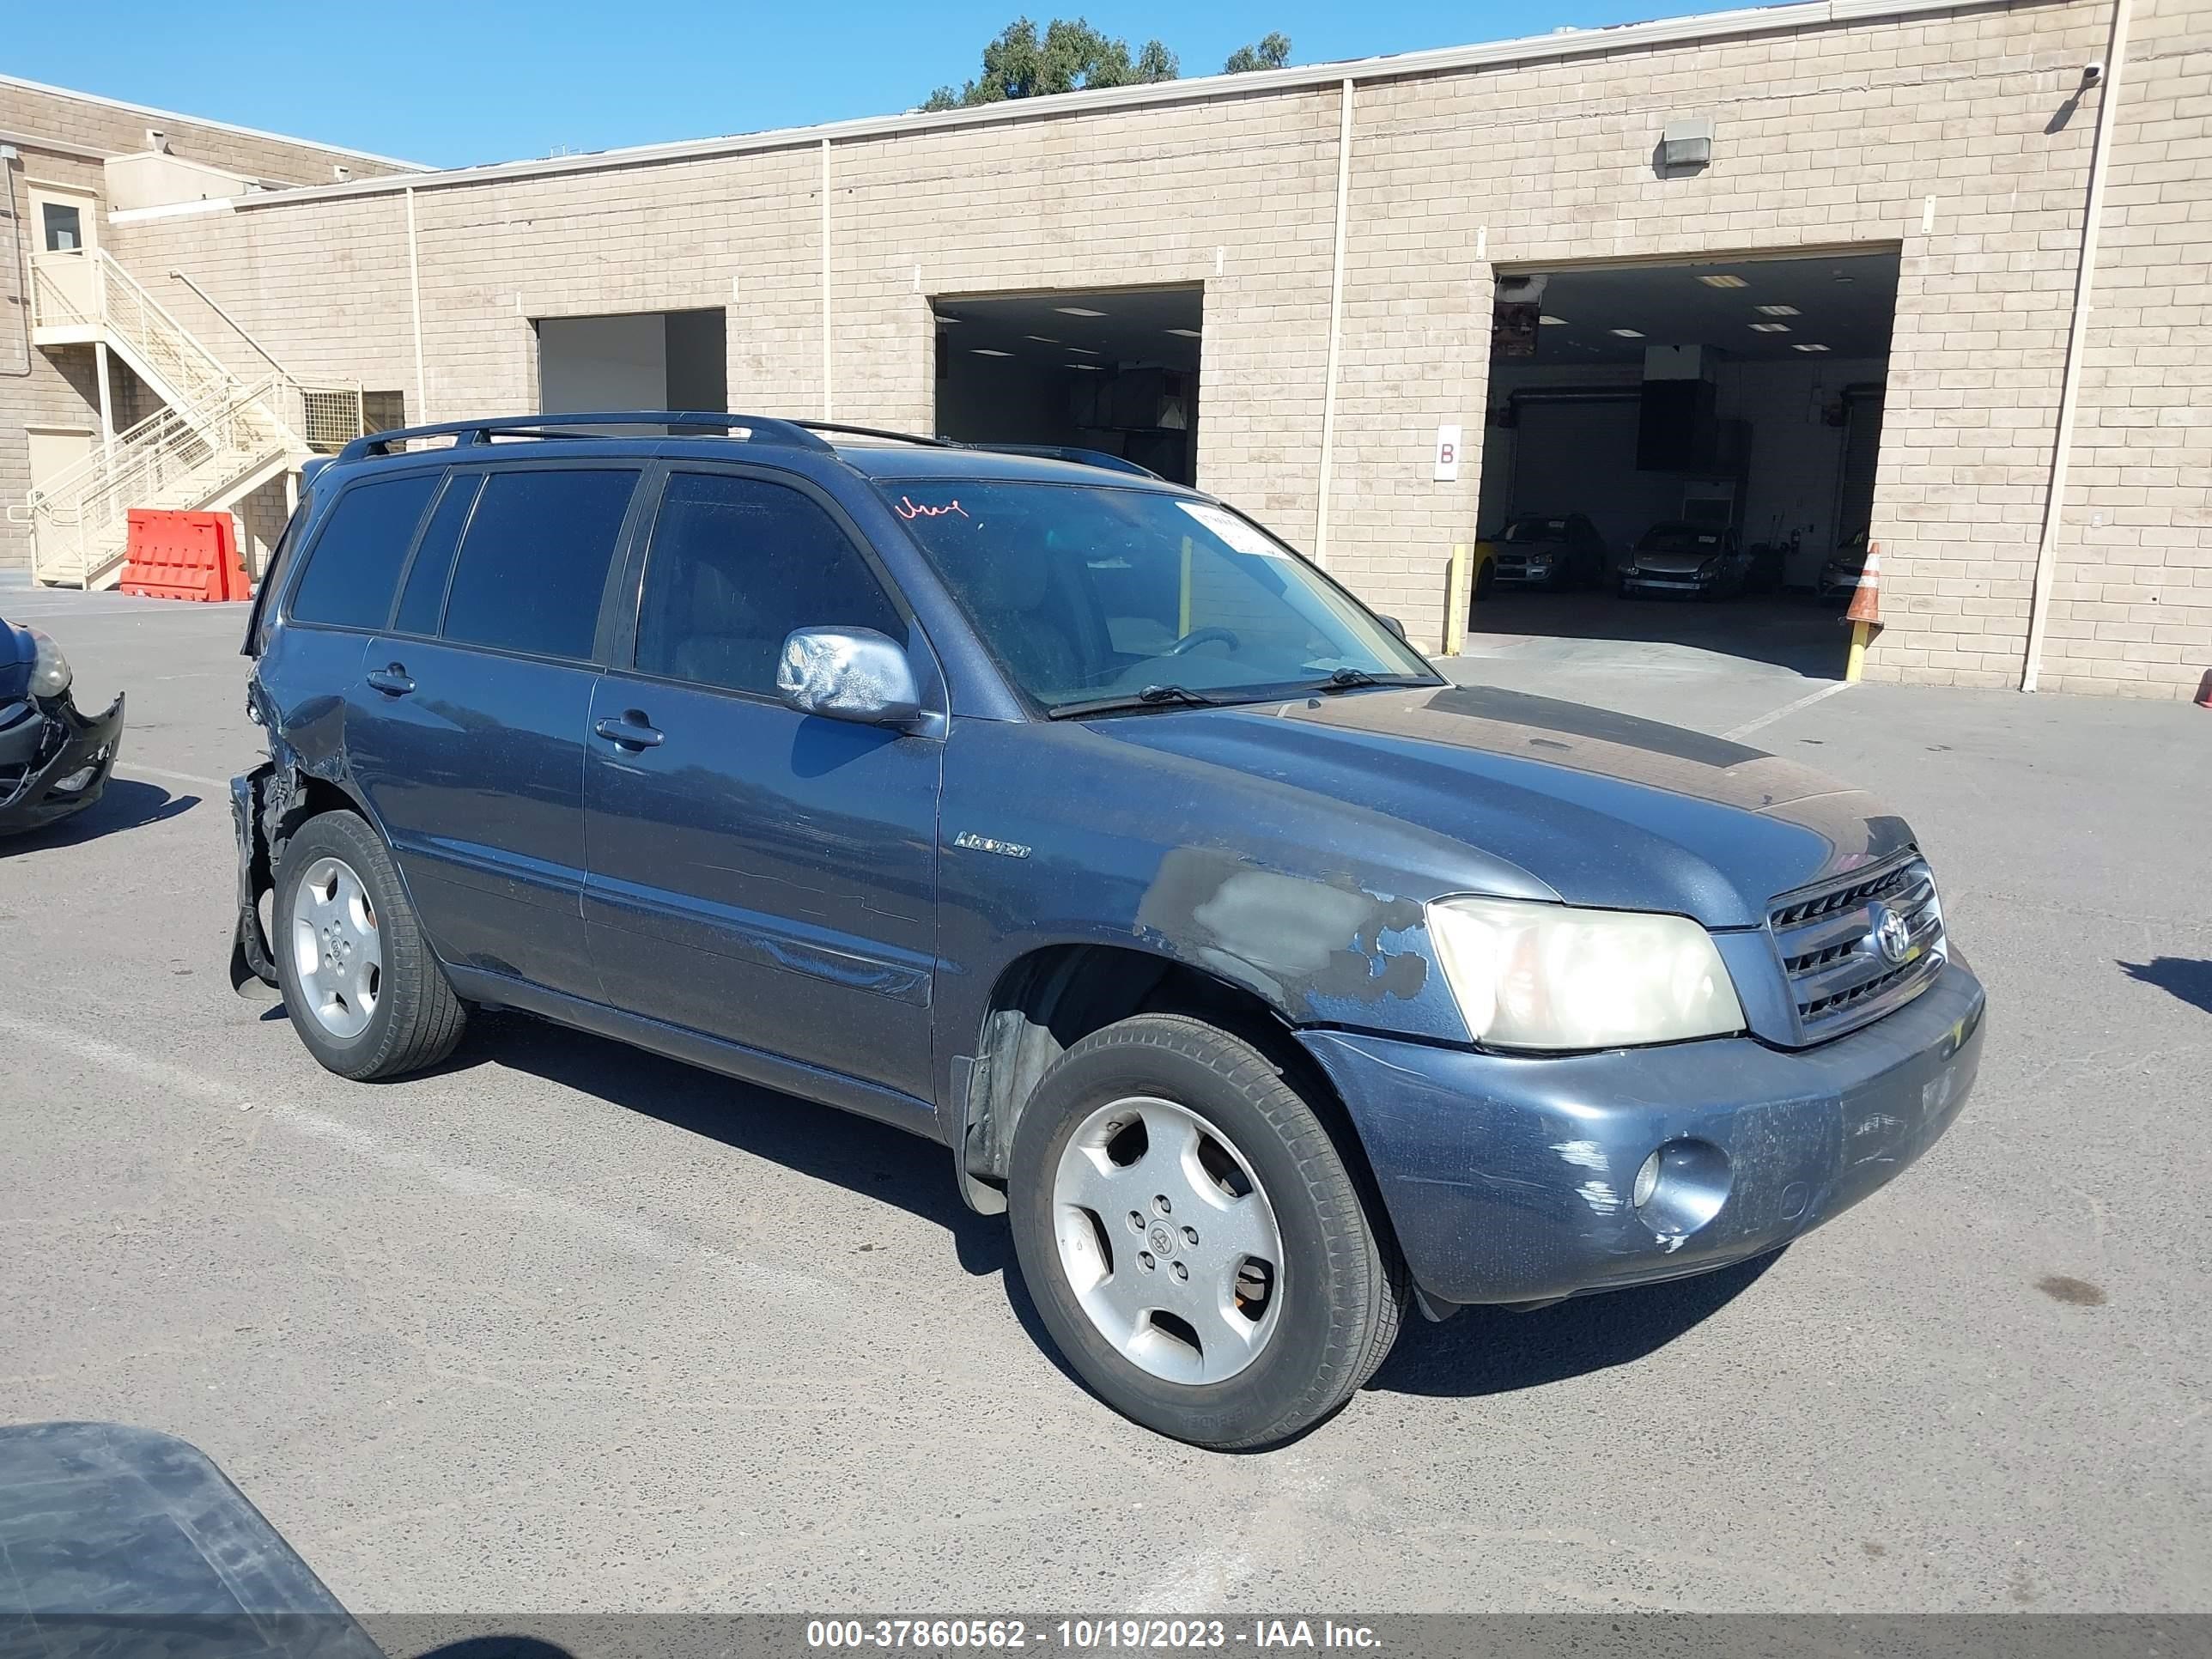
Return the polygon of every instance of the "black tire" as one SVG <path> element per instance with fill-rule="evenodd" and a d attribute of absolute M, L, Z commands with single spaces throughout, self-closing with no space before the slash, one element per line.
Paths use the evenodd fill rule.
<path fill-rule="evenodd" d="M 313 818 L 291 835 L 274 883 L 272 949 L 287 1012 L 303 1043 L 325 1069 L 356 1081 L 393 1079 L 435 1064 L 451 1053 L 463 1033 L 466 1016 L 427 941 L 386 848 L 366 821 L 350 811 L 337 811 Z M 307 873 L 323 858 L 337 859 L 357 875 L 368 897 L 383 960 L 374 1010 L 363 1028 L 350 1036 L 338 1036 L 319 1022 L 301 983 L 293 928 Z"/>
<path fill-rule="evenodd" d="M 1107 1027 L 1074 1044 L 1042 1078 L 1019 1121 L 1012 1152 L 1010 1223 L 1022 1273 L 1052 1339 L 1073 1369 L 1108 1405 L 1145 1426 L 1190 1443 L 1221 1450 L 1262 1449 L 1292 1438 L 1338 1410 L 1382 1364 L 1396 1336 L 1407 1300 L 1407 1279 L 1395 1244 L 1314 1103 L 1255 1047 L 1204 1022 L 1179 1015 L 1143 1014 Z M 1155 1375 L 1127 1356 L 1084 1310 L 1061 1258 L 1054 1192 L 1055 1173 L 1075 1132 L 1099 1109 L 1134 1096 L 1160 1098 L 1200 1119 L 1242 1153 L 1273 1212 L 1284 1258 L 1271 1293 L 1280 1300 L 1273 1331 L 1243 1369 L 1218 1382 L 1176 1382 Z M 1122 1239 L 1116 1261 L 1133 1271 L 1139 1240 Z"/>

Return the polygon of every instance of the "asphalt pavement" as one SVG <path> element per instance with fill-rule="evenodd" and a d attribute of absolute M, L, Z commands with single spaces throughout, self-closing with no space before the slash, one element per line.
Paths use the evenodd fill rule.
<path fill-rule="evenodd" d="M 212 1454 L 351 1608 L 368 1613 L 769 1608 L 834 1612 L 1431 1610 L 2212 1611 L 2212 1233 L 2203 1224 L 2212 1081 L 2212 714 L 2183 706 L 1827 684 L 1768 667 L 1697 671 L 1641 657 L 1461 660 L 1455 673 L 1730 733 L 1876 788 L 1912 820 L 1942 878 L 1954 936 L 1990 987 L 1993 1023 L 1977 1097 L 1920 1166 L 1778 1258 L 1676 1285 L 1412 1328 L 1374 1383 L 1337 1418 L 1286 1450 L 1218 1456 L 1147 1436 L 1086 1396 L 1046 1352 L 1000 1224 L 962 1209 L 944 1151 L 873 1124 L 514 1017 L 483 1018 L 436 1074 L 374 1087 L 319 1071 L 277 1010 L 233 994 L 225 976 L 234 872 L 223 780 L 256 758 L 241 701 L 240 610 L 15 589 L 0 608 L 62 640 L 88 705 L 131 694 L 119 777 L 94 813 L 0 853 L 0 1420 L 119 1419 L 178 1433 Z"/>

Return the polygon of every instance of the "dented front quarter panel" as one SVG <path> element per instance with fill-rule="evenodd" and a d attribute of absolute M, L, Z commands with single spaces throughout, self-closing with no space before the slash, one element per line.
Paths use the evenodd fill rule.
<path fill-rule="evenodd" d="M 1108 726 L 969 720 L 957 722 L 947 744 L 941 820 L 940 1064 L 980 1027 L 993 986 L 1011 962 L 1042 945 L 1093 943 L 1139 950 L 1198 969 L 1259 995 L 1293 1025 L 1334 1024 L 1446 1042 L 1467 1042 L 1468 1032 L 1431 951 L 1424 905 L 1442 893 L 1476 890 L 1547 901 L 1558 896 L 1520 869 L 1450 837 L 1278 778 L 1242 773 L 1118 740 Z"/>

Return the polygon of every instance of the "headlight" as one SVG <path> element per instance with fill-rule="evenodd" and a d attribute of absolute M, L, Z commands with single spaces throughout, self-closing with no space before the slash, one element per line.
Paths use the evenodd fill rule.
<path fill-rule="evenodd" d="M 33 696 L 44 698 L 59 697 L 70 689 L 73 677 L 71 668 L 58 646 L 51 637 L 36 629 L 29 629 L 35 650 L 28 688 Z"/>
<path fill-rule="evenodd" d="M 1711 935 L 1694 921 L 1674 915 L 1583 909 L 1545 903 L 1468 897 L 1437 901 L 1427 907 L 1429 927 L 1445 977 L 1476 1042 L 1503 1048 L 1575 1050 L 1668 1042 L 1740 1031 L 1745 1022 L 1733 985 Z"/>

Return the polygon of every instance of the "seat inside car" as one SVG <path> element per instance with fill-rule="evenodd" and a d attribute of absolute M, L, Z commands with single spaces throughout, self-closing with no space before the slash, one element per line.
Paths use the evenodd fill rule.
<path fill-rule="evenodd" d="M 971 600 L 987 632 L 992 636 L 1016 678 L 1036 691 L 1061 691 L 1079 684 L 1084 668 L 1083 657 L 1059 614 L 1066 609 L 1052 594 L 1049 562 L 1022 549 L 987 544 L 973 549 Z"/>

